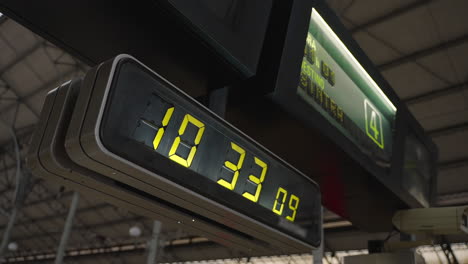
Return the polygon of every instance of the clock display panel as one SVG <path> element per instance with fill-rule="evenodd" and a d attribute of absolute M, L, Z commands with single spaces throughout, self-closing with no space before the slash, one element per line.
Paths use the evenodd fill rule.
<path fill-rule="evenodd" d="M 207 198 L 309 244 L 318 245 L 320 236 L 320 191 L 315 183 L 252 140 L 182 92 L 134 61 L 127 59 L 119 62 L 112 79 L 100 129 L 100 138 L 104 146 L 113 153 Z"/>

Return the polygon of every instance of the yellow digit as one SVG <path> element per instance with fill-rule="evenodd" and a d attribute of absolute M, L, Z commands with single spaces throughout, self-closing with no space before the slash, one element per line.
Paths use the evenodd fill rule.
<path fill-rule="evenodd" d="M 370 127 L 371 129 L 374 133 L 374 137 L 377 141 L 379 135 L 379 131 L 377 127 L 377 116 L 375 111 L 372 111 L 370 123 Z"/>
<path fill-rule="evenodd" d="M 287 216 L 286 219 L 292 222 L 294 222 L 297 212 L 297 211 L 299 204 L 300 199 L 296 196 L 291 194 L 289 202 L 289 207 L 292 211 L 293 212 L 291 216 Z"/>
<path fill-rule="evenodd" d="M 249 180 L 257 185 L 255 193 L 253 194 L 246 192 L 243 193 L 243 196 L 250 200 L 254 202 L 257 202 L 261 192 L 262 186 L 263 181 L 264 181 L 267 170 L 267 164 L 256 157 L 254 157 L 255 163 L 261 167 L 262 169 L 260 177 L 258 177 L 254 175 L 249 175 Z"/>
<path fill-rule="evenodd" d="M 279 187 L 278 190 L 272 211 L 277 214 L 280 215 L 282 215 L 283 210 L 285 201 L 287 196 L 287 191 L 281 187 Z M 281 194 L 283 195 L 282 200 L 279 202 L 278 201 Z M 277 207 L 278 203 L 279 203 L 280 203 L 280 207 L 278 210 Z"/>
<path fill-rule="evenodd" d="M 221 185 L 229 189 L 230 190 L 234 190 L 234 189 L 236 185 L 239 174 L 239 170 L 241 169 L 246 154 L 244 149 L 232 142 L 231 143 L 231 148 L 240 154 L 239 161 L 238 159 L 237 165 L 236 165 L 229 161 L 225 161 L 224 166 L 229 169 L 233 171 L 234 173 L 231 181 L 229 182 L 223 179 L 219 179 L 217 182 Z"/>
<path fill-rule="evenodd" d="M 168 108 L 162 121 L 162 127 L 158 129 L 158 130 L 153 140 L 153 146 L 155 150 L 157 149 L 163 136 L 165 131 L 165 127 L 167 126 L 174 111 L 174 107 L 169 107 L 171 108 Z"/>
<path fill-rule="evenodd" d="M 204 124 L 197 119 L 190 115 L 186 114 L 178 132 L 178 136 L 176 137 L 172 146 L 169 152 L 169 158 L 174 161 L 186 167 L 190 167 L 197 149 L 197 146 L 200 142 L 205 129 Z M 180 143 L 181 143 L 181 137 L 185 132 L 188 123 L 191 123 L 197 127 L 198 127 L 198 131 L 196 136 L 194 140 L 194 145 L 192 146 L 188 156 L 186 159 L 177 155 L 176 153 Z"/>

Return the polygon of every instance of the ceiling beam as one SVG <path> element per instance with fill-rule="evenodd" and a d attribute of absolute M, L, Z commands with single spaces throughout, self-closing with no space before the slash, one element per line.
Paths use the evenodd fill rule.
<path fill-rule="evenodd" d="M 18 141 L 19 146 L 24 140 L 25 142 L 23 143 L 29 143 L 29 140 L 33 133 L 35 128 L 36 124 L 32 124 L 14 130 Z M 7 151 L 8 151 L 14 148 L 14 144 L 13 140 L 9 139 L 6 140 L 0 143 L 0 150 Z"/>
<path fill-rule="evenodd" d="M 74 227 L 72 231 L 75 232 L 85 230 L 94 230 L 102 228 L 108 228 L 108 227 L 117 225 L 125 223 L 129 223 L 139 221 L 146 219 L 142 216 L 135 216 L 133 217 L 125 218 L 103 222 L 88 226 L 78 226 Z M 11 238 L 11 241 L 21 241 L 34 239 L 38 239 L 49 236 L 57 236 L 57 237 L 61 235 L 62 231 L 51 231 L 51 232 L 32 234 L 14 237 Z"/>
<path fill-rule="evenodd" d="M 458 158 L 458 159 L 441 162 L 438 165 L 438 169 L 441 170 L 455 169 L 456 168 L 464 167 L 468 166 L 468 156 L 466 157 Z"/>
<path fill-rule="evenodd" d="M 47 82 L 38 88 L 33 91 L 28 93 L 23 96 L 22 96 L 17 99 L 23 102 L 25 102 L 41 92 L 47 89 L 55 88 L 52 86 L 59 85 L 60 85 L 59 81 L 61 81 L 66 77 L 73 74 L 74 73 L 78 71 L 74 68 L 72 68 L 72 69 L 66 72 L 65 72 L 56 78 L 52 80 Z M 16 103 L 13 103 L 9 105 L 0 110 L 0 112 L 4 113 L 9 111 L 10 110 L 15 107 Z"/>
<path fill-rule="evenodd" d="M 1 17 L 0 15 L 0 26 L 8 19 L 3 13 Z"/>
<path fill-rule="evenodd" d="M 160 257 L 159 262 L 189 261 L 194 260 L 220 259 L 246 257 L 245 253 L 233 251 L 225 247 L 201 237 L 194 237 L 196 238 L 178 239 L 166 242 L 164 246 L 164 254 Z M 94 261 L 98 258 L 103 257 L 119 257 L 119 258 L 139 256 L 145 259 L 145 252 L 147 248 L 147 243 L 129 243 L 98 247 L 89 248 L 89 247 L 67 250 L 65 258 L 67 262 L 91 260 Z M 46 252 L 19 254 L 11 257 L 7 257 L 5 263 L 48 263 L 55 258 L 56 251 L 44 251 Z M 212 254 L 202 254 L 206 252 Z"/>
<path fill-rule="evenodd" d="M 404 99 L 403 100 L 408 106 L 429 101 L 437 98 L 457 93 L 463 92 L 464 90 L 468 90 L 468 81 L 464 82 L 448 86 L 443 88 L 428 92 L 424 93 Z"/>
<path fill-rule="evenodd" d="M 69 191 L 59 194 L 53 194 L 41 199 L 39 199 L 26 203 L 22 205 L 22 209 L 39 205 L 44 203 L 48 203 L 54 201 L 58 199 L 64 198 L 71 197 L 73 193 L 73 191 Z M 0 191 L 0 196 L 2 196 L 2 194 L 10 191 L 14 191 L 14 187 L 11 187 L 7 188 L 3 189 L 5 190 Z M 34 183 L 32 184 L 40 184 L 43 180 L 44 179 L 35 177 L 34 179 Z M 13 208 L 8 208 L 4 210 L 10 211 Z"/>
<path fill-rule="evenodd" d="M 16 223 L 15 227 L 26 225 L 54 220 L 58 218 L 63 220 L 67 216 L 68 212 L 63 212 L 65 213 L 54 214 L 35 218 L 28 221 L 24 221 Z M 77 215 L 89 212 L 94 211 L 105 209 L 109 207 L 111 207 L 111 205 L 106 203 L 101 203 L 103 204 L 98 204 L 96 205 L 78 209 L 76 212 Z M 6 227 L 4 226 L 0 226 L 0 230 L 4 229 Z"/>
<path fill-rule="evenodd" d="M 36 110 L 35 111 L 31 104 L 24 100 L 23 99 L 18 93 L 6 80 L 2 79 L 2 80 L 13 94 L 16 98 L 16 103 L 11 104 L 14 106 L 15 106 L 19 103 L 21 103 L 25 105 L 37 119 L 39 119 L 39 115 Z M 16 124 L 12 124 L 13 129 L 15 125 Z"/>
<path fill-rule="evenodd" d="M 106 228 L 117 225 L 125 223 L 129 223 L 138 221 L 142 221 L 147 218 L 140 216 L 132 216 L 134 217 L 123 218 L 115 220 L 107 221 L 88 226 L 86 227 L 82 226 L 78 226 L 73 228 L 73 232 L 84 230 L 97 230 L 101 228 Z M 13 236 L 12 241 L 21 241 L 35 239 L 40 239 L 47 236 L 60 236 L 61 231 L 55 231 L 51 232 L 34 234 L 30 234 L 22 236 L 14 237 Z M 357 230 L 356 227 L 347 225 L 345 226 L 340 226 L 327 228 L 326 233 L 327 235 L 331 232 L 340 232 L 352 230 Z M 38 221 L 33 221 L 36 223 Z"/>
<path fill-rule="evenodd" d="M 405 14 L 412 12 L 412 11 L 428 4 L 434 0 L 420 0 L 415 2 L 414 2 L 398 8 L 393 10 L 390 12 L 381 16 L 371 19 L 351 29 L 350 30 L 352 34 L 354 34 L 365 29 L 384 22 L 390 20 L 395 19 Z"/>
<path fill-rule="evenodd" d="M 16 65 L 24 60 L 31 55 L 41 47 L 44 45 L 45 41 L 39 41 L 34 45 L 29 48 L 10 62 L 4 66 L 0 69 L 0 76 L 1 76 L 7 71 L 12 68 Z"/>
<path fill-rule="evenodd" d="M 428 135 L 432 137 L 432 138 L 439 137 L 455 133 L 460 132 L 464 132 L 462 131 L 468 130 L 468 122 L 462 122 L 464 123 L 460 123 L 444 127 L 427 131 Z"/>
<path fill-rule="evenodd" d="M 468 202 L 468 192 L 458 192 L 460 193 L 455 193 L 439 194 L 437 198 L 437 205 L 440 206 L 451 206 L 466 205 Z"/>
<path fill-rule="evenodd" d="M 132 244 L 116 245 L 111 247 L 89 248 L 83 248 L 72 250 L 67 250 L 65 258 L 66 262 L 70 261 L 71 262 L 80 260 L 84 260 L 88 259 L 96 261 L 96 258 L 103 257 L 109 258 L 110 257 L 128 257 L 140 255 L 144 255 L 146 247 L 142 242 L 137 244 Z M 45 252 L 18 255 L 10 257 L 7 257 L 4 263 L 51 263 L 56 257 L 56 251 L 43 251 Z"/>
<path fill-rule="evenodd" d="M 420 50 L 414 52 L 393 60 L 384 63 L 377 66 L 381 72 L 386 71 L 394 68 L 406 63 L 420 59 L 438 52 L 456 47 L 460 45 L 468 42 L 468 34 L 466 34 L 451 40 L 437 44 L 433 46 Z"/>

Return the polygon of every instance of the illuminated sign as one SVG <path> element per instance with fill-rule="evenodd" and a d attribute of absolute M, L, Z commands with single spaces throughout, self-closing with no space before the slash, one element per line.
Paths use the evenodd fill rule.
<path fill-rule="evenodd" d="M 233 110 L 226 112 L 229 120 L 278 154 L 285 157 L 295 166 L 321 184 L 324 205 L 360 228 L 369 231 L 384 231 L 390 222 L 388 217 L 403 206 L 423 206 L 420 202 L 414 200 L 402 186 L 403 135 L 409 114 L 401 101 L 352 37 L 350 33 L 324 1 L 295 0 L 285 1 L 272 13 L 272 22 L 266 38 L 259 70 L 256 76 L 244 87 L 236 85 L 230 100 Z M 252 100 L 250 104 L 240 100 L 249 96 L 251 91 L 266 95 L 261 100 Z M 278 131 L 283 141 L 282 145 L 277 144 L 275 136 L 263 136 L 271 130 Z M 370 219 L 360 213 L 364 210 L 373 211 L 376 218 Z M 372 186 L 373 192 L 366 191 Z M 264 105 L 258 108 L 259 101 Z"/>
<path fill-rule="evenodd" d="M 393 138 L 392 131 L 396 113 L 395 107 L 372 78 L 361 65 L 315 9 L 313 9 L 308 30 L 302 63 L 301 72 L 297 93 L 300 97 L 317 110 L 347 137 L 361 148 L 368 151 L 369 149 L 383 161 L 390 162 Z"/>
<path fill-rule="evenodd" d="M 99 69 L 95 82 L 86 82 L 81 89 L 68 131 L 65 144 L 68 155 L 79 165 L 144 192 L 149 193 L 192 212 L 254 236 L 265 236 L 270 243 L 281 243 L 290 248 L 310 248 L 320 244 L 320 193 L 317 185 L 305 176 L 166 81 L 129 56 L 119 56 Z"/>
<path fill-rule="evenodd" d="M 163 221 L 166 227 L 170 228 L 174 227 L 179 228 L 182 223 L 184 230 L 192 234 L 197 234 L 236 250 L 255 253 L 260 255 L 270 254 L 278 251 L 278 247 L 285 252 L 291 249 L 280 245 L 275 247 L 265 243 L 256 238 L 213 223 L 209 220 L 186 210 L 181 209 L 150 194 L 146 194 L 120 182 L 114 181 L 89 169 L 74 163 L 67 154 L 64 143 L 70 121 L 76 102 L 76 98 L 83 82 L 80 78 L 73 81 L 65 83 L 47 94 L 27 157 L 27 164 L 32 173 L 36 175 L 71 189 L 81 192 L 84 196 L 108 202 L 116 206 L 128 209 L 135 213 L 146 217 Z M 87 75 L 92 79 L 96 72 L 93 70 Z"/>

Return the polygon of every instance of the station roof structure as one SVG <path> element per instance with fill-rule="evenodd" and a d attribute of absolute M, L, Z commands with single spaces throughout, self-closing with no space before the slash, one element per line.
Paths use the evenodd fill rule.
<path fill-rule="evenodd" d="M 376 2 L 371 0 L 329 0 L 328 2 L 359 44 L 438 146 L 439 150 L 437 190 L 437 206 L 468 205 L 468 19 L 466 15 L 468 0 L 401 0 Z M 6 228 L 16 185 L 16 150 L 22 164 L 47 91 L 74 77 L 82 76 L 90 67 L 4 15 L 0 15 L 0 231 Z M 148 239 L 151 235 L 152 220 L 82 195 L 68 246 L 69 263 L 144 263 Z M 32 184 L 13 230 L 11 241 L 16 242 L 19 248 L 6 254 L 6 263 L 52 263 L 58 245 L 73 192 L 55 184 L 32 176 Z M 203 263 L 245 262 L 238 253 L 180 229 L 162 228 L 160 262 L 173 262 L 230 259 L 229 261 L 198 262 Z M 359 252 L 367 247 L 367 240 L 384 238 L 387 234 L 369 234 L 356 229 L 347 221 L 326 210 L 325 217 L 325 251 L 330 252 Z M 311 263 L 310 254 L 284 257 L 252 259 L 256 263 Z M 419 250 L 435 263 L 443 256 L 439 247 L 424 247 Z M 468 261 L 467 246 L 463 244 L 456 244 L 455 251 L 460 260 Z M 141 228 L 143 234 L 137 238 L 129 236 L 129 228 L 134 226 Z M 468 241 L 465 237 L 448 237 L 451 242 L 458 243 Z"/>

